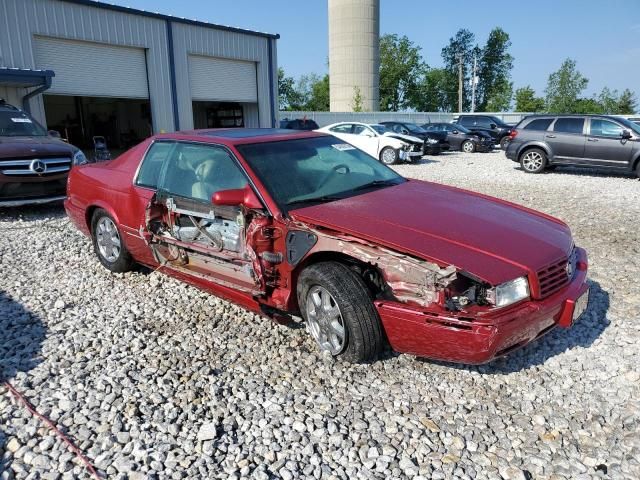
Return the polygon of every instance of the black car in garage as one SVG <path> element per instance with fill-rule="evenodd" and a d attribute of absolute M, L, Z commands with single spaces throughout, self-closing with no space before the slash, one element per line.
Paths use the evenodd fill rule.
<path fill-rule="evenodd" d="M 416 124 L 411 122 L 386 121 L 379 123 L 385 126 L 389 131 L 404 135 L 410 135 L 424 140 L 424 153 L 428 155 L 436 155 L 443 151 L 449 151 L 451 147 L 447 139 L 446 132 L 428 131 Z"/>
<path fill-rule="evenodd" d="M 442 122 L 438 123 L 430 123 L 422 125 L 422 128 L 428 132 L 442 132 L 446 133 L 448 142 L 453 150 L 459 150 L 468 153 L 479 151 L 484 152 L 488 152 L 492 150 L 494 146 L 494 141 L 492 136 L 482 131 L 472 132 L 463 126 L 456 124 Z"/>

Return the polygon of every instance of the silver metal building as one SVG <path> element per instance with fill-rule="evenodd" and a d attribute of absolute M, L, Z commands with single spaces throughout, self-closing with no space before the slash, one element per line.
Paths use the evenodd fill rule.
<path fill-rule="evenodd" d="M 93 135 L 104 135 L 115 147 L 127 145 L 156 132 L 227 126 L 275 127 L 277 114 L 277 69 L 276 42 L 279 36 L 147 12 L 90 0 L 0 0 L 0 19 L 4 19 L 0 32 L 0 98 L 29 110 L 36 119 L 78 145 L 88 144 Z"/>
<path fill-rule="evenodd" d="M 379 66 L 380 62 L 379 45 L 380 0 L 328 0 L 329 38 L 330 108 L 331 112 L 352 112 L 356 106 L 356 95 L 361 98 L 359 107 L 364 111 L 377 111 L 379 107 Z"/>

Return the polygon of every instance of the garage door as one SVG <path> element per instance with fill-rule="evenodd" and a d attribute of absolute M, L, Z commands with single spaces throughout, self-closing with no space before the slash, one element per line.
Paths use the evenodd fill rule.
<path fill-rule="evenodd" d="M 51 94 L 60 94 L 80 96 L 131 98 L 148 98 L 147 70 L 144 49 L 117 46 L 95 43 L 40 37 L 36 37 L 34 41 L 35 59 L 37 68 L 54 70 L 55 74 L 51 88 L 46 93 Z"/>
<path fill-rule="evenodd" d="M 199 101 L 222 101 L 245 102 L 257 102 L 256 64 L 252 62 L 225 59 L 202 56 L 189 55 L 189 70 L 192 99 Z"/>

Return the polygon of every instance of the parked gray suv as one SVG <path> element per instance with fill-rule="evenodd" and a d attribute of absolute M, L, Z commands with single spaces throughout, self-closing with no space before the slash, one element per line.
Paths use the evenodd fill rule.
<path fill-rule="evenodd" d="M 604 168 L 624 172 L 636 172 L 640 178 L 640 126 L 623 118 L 601 115 L 536 115 L 527 117 L 520 122 L 511 134 L 511 140 L 506 149 L 506 156 L 511 160 L 520 163 L 524 171 L 530 173 L 537 173 L 563 165 Z"/>

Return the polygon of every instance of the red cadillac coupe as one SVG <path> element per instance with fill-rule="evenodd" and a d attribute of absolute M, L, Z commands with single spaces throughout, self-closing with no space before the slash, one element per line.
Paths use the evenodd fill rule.
<path fill-rule="evenodd" d="M 587 252 L 575 246 L 568 226 L 558 219 L 508 202 L 448 186 L 404 178 L 355 147 L 327 134 L 269 129 L 221 129 L 156 135 L 109 162 L 81 166 L 71 170 L 65 207 L 70 218 L 92 240 L 98 260 L 112 272 L 125 272 L 138 263 L 157 269 L 274 319 L 300 314 L 320 348 L 349 361 L 372 361 L 387 342 L 396 351 L 460 363 L 484 363 L 517 349 L 557 327 L 570 327 L 588 307 Z"/>

